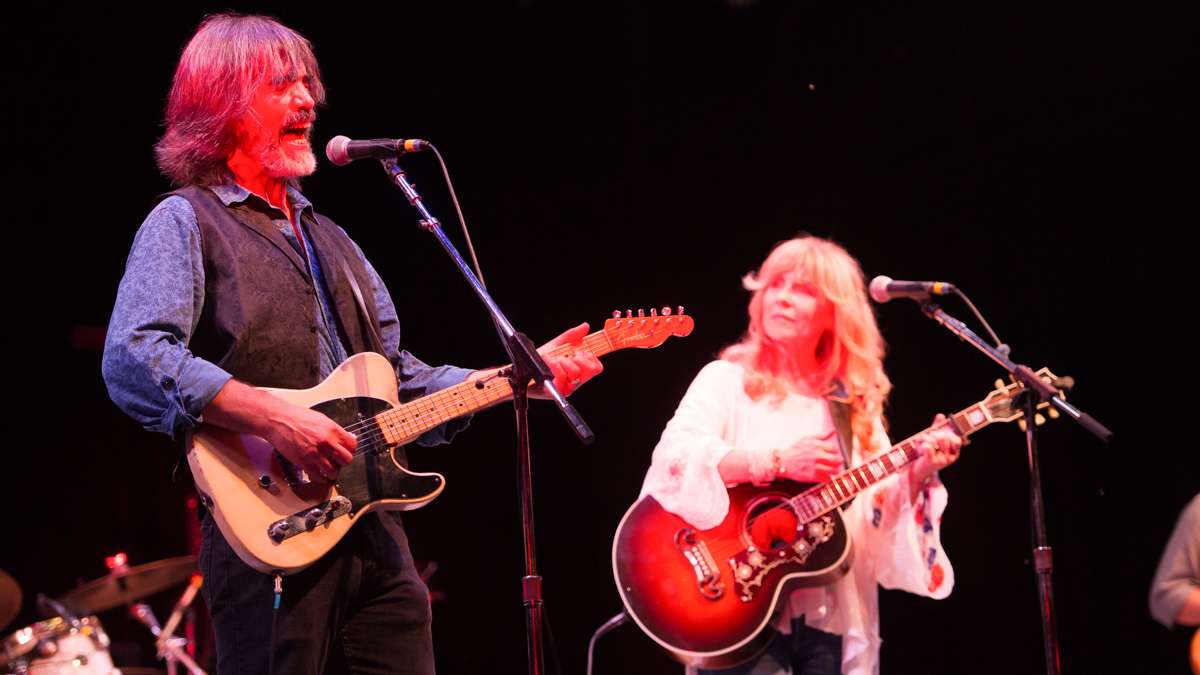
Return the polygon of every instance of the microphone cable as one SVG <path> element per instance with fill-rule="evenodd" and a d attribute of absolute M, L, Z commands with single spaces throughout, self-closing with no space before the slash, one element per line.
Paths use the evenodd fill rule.
<path fill-rule="evenodd" d="M 593 671 L 594 653 L 595 644 L 598 638 L 609 632 L 619 626 L 628 621 L 630 617 L 627 611 L 623 610 L 608 620 L 595 631 L 589 642 L 587 656 L 587 666 L 586 675 L 592 675 Z"/>
<path fill-rule="evenodd" d="M 476 276 L 482 286 L 486 289 L 486 284 L 476 254 L 462 209 L 447 168 L 446 163 L 440 152 L 433 143 L 428 143 L 428 147 L 432 150 L 440 165 L 457 216 L 459 220 L 472 261 Z"/>

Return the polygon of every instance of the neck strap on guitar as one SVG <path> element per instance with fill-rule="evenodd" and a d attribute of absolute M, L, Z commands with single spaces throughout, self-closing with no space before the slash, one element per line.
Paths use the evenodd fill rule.
<path fill-rule="evenodd" d="M 350 284 L 362 317 L 360 323 L 365 326 L 372 343 L 372 348 L 380 354 L 386 357 L 388 356 L 386 349 L 371 314 L 368 310 L 355 276 L 346 261 L 342 258 L 341 263 L 343 272 Z"/>
<path fill-rule="evenodd" d="M 854 466 L 852 462 L 853 436 L 851 420 L 852 416 L 852 409 L 843 384 L 839 381 L 835 383 L 834 389 L 825 397 L 833 420 L 843 458 L 844 464 L 847 468 Z"/>

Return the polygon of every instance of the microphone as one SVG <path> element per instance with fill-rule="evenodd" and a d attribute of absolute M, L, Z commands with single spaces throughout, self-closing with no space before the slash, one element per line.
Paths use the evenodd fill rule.
<path fill-rule="evenodd" d="M 365 158 L 378 158 L 383 159 L 395 157 L 406 153 L 422 151 L 431 146 L 427 141 L 419 139 L 387 139 L 353 140 L 341 134 L 329 140 L 326 147 L 326 156 L 334 164 L 340 166 L 345 165 L 355 160 Z"/>
<path fill-rule="evenodd" d="M 869 284 L 869 293 L 872 299 L 879 303 L 885 303 L 894 298 L 906 297 L 916 300 L 929 298 L 934 295 L 946 295 L 956 290 L 952 284 L 938 281 L 898 281 L 883 275 L 875 277 Z"/>

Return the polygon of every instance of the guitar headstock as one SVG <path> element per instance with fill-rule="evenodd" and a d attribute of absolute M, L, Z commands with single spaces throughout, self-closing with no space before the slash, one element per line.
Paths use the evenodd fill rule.
<path fill-rule="evenodd" d="M 996 389 L 989 394 L 981 403 L 991 420 L 997 422 L 1008 422 L 1017 421 L 1024 430 L 1024 408 L 1017 397 L 1023 391 L 1019 384 L 998 379 L 995 383 Z M 1035 372 L 1037 376 L 1059 392 L 1061 398 L 1066 399 L 1066 391 L 1074 385 L 1073 379 L 1069 377 L 1060 377 L 1054 374 L 1048 368 L 1044 367 Z M 1037 410 L 1047 409 L 1047 414 L 1053 419 L 1059 416 L 1059 411 L 1043 401 L 1038 403 Z M 1046 419 L 1040 414 L 1035 414 L 1035 424 L 1040 426 Z"/>
<path fill-rule="evenodd" d="M 665 306 L 660 310 L 651 308 L 649 317 L 645 315 L 645 310 L 639 309 L 635 317 L 632 310 L 627 310 L 624 316 L 618 311 L 614 311 L 611 319 L 606 320 L 603 330 L 614 348 L 652 348 L 660 345 L 672 336 L 681 337 L 689 335 L 694 327 L 693 318 L 684 314 L 684 310 L 681 306 L 674 310 Z"/>

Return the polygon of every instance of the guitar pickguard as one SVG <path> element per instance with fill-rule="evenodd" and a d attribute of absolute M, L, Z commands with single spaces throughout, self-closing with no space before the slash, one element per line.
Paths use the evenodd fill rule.
<path fill-rule="evenodd" d="M 837 525 L 832 516 L 824 515 L 806 523 L 800 520 L 786 496 L 767 494 L 749 503 L 742 518 L 741 535 L 747 547 L 729 558 L 728 563 L 740 590 L 739 598 L 743 602 L 751 602 L 757 590 L 761 589 L 767 575 L 775 568 L 790 563 L 804 565 L 818 547 L 833 538 Z"/>
<path fill-rule="evenodd" d="M 436 475 L 421 475 L 408 473 L 403 467 L 408 463 L 402 448 L 387 445 L 383 440 L 383 435 L 373 417 L 391 408 L 387 401 L 366 397 L 349 397 L 329 400 L 313 406 L 313 410 L 323 413 L 345 428 L 350 428 L 358 439 L 358 447 L 351 462 L 339 470 L 335 485 L 338 493 L 350 501 L 349 515 L 353 515 L 368 504 L 381 500 L 417 500 L 441 490 L 442 478 Z"/>

